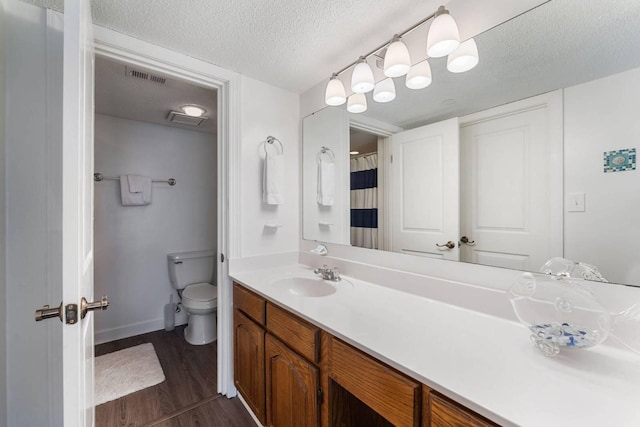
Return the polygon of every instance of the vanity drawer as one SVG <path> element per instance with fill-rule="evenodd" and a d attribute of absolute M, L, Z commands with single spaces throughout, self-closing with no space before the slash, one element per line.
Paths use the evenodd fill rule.
<path fill-rule="evenodd" d="M 265 308 L 266 300 L 263 298 L 234 282 L 234 307 L 241 311 L 249 317 L 263 325 L 265 324 Z"/>
<path fill-rule="evenodd" d="M 308 360 L 314 363 L 318 363 L 319 344 L 319 328 L 267 301 L 267 330 Z"/>
<path fill-rule="evenodd" d="M 429 397 L 429 415 L 431 427 L 497 427 L 498 425 L 460 405 L 437 393 L 432 391 Z"/>
<path fill-rule="evenodd" d="M 413 426 L 418 427 L 420 422 L 421 384 L 407 377 L 360 351 L 337 339 L 332 337 L 330 347 L 329 378 L 337 383 L 392 424 L 396 426 Z"/>

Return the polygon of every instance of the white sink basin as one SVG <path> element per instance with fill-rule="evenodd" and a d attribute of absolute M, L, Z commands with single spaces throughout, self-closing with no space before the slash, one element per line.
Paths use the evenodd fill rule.
<path fill-rule="evenodd" d="M 336 292 L 336 287 L 332 282 L 326 281 L 319 278 L 315 278 L 296 276 L 275 279 L 272 283 L 275 287 L 288 290 L 292 294 L 305 297 L 321 297 L 330 295 Z"/>

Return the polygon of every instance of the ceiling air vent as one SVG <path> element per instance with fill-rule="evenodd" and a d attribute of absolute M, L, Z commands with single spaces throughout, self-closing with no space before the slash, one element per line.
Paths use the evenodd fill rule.
<path fill-rule="evenodd" d="M 125 67 L 125 72 L 127 76 L 132 78 L 149 81 L 157 84 L 164 85 L 166 84 L 166 78 L 161 76 L 155 75 L 147 72 L 134 69 L 128 66 Z"/>
<path fill-rule="evenodd" d="M 197 117 L 189 116 L 183 113 L 175 111 L 170 111 L 168 117 L 167 115 L 167 120 L 175 123 L 187 125 L 198 126 L 208 119 L 208 117 L 202 117 L 204 116 Z"/>

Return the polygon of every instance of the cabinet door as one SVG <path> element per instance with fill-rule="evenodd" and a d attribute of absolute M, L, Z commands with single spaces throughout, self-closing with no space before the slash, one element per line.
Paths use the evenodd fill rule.
<path fill-rule="evenodd" d="M 234 310 L 234 375 L 236 387 L 259 420 L 264 424 L 265 418 L 265 330 L 249 319 L 237 310 Z"/>
<path fill-rule="evenodd" d="M 432 391 L 429 398 L 430 412 L 430 427 L 496 427 L 498 425 L 477 414 L 446 398 L 441 396 Z"/>
<path fill-rule="evenodd" d="M 319 425 L 318 391 L 319 387 L 319 370 L 268 333 L 265 340 L 267 397 L 267 426 L 272 427 L 311 427 Z"/>

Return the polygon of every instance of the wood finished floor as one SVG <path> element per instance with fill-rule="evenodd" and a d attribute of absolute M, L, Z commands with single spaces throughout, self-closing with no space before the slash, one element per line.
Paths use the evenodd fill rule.
<path fill-rule="evenodd" d="M 96 407 L 96 427 L 129 426 L 181 426 L 255 427 L 255 423 L 237 398 L 229 399 L 216 393 L 217 377 L 216 373 L 217 359 L 216 342 L 201 346 L 194 346 L 186 343 L 183 335 L 184 325 L 170 332 L 162 330 L 103 344 L 96 346 L 95 357 L 145 343 L 152 343 L 164 372 L 166 380 L 156 386 L 150 387 Z"/>

